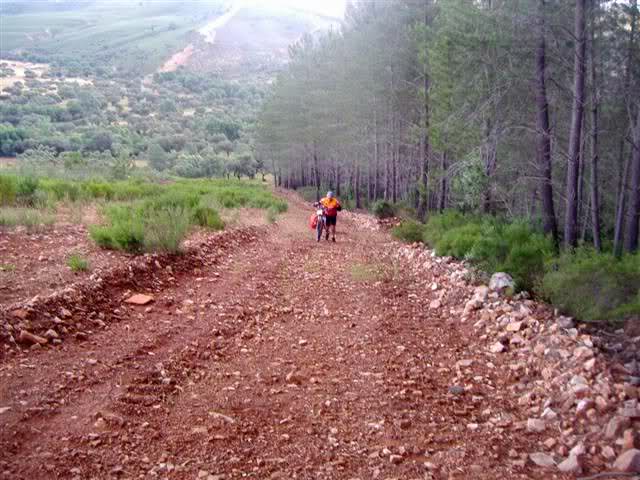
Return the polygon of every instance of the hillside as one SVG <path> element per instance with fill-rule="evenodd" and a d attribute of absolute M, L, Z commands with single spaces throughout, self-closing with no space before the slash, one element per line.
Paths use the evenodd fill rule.
<path fill-rule="evenodd" d="M 176 172 L 188 176 L 201 176 L 203 172 L 254 173 L 260 168 L 252 149 L 256 117 L 269 86 L 276 74 L 287 62 L 289 45 L 306 33 L 329 27 L 336 20 L 290 8 L 262 6 L 258 3 L 221 1 L 189 2 L 173 0 L 166 2 L 108 2 L 104 1 L 66 2 L 4 2 L 0 19 L 0 154 L 10 157 L 27 153 L 43 169 L 62 155 L 106 155 L 101 161 L 92 157 L 77 175 L 84 176 L 105 172 L 103 167 L 124 156 L 139 166 L 152 165 L 155 170 Z"/>
<path fill-rule="evenodd" d="M 328 26 L 336 20 L 292 9 L 260 6 L 260 2 L 235 4 L 225 0 L 210 0 L 203 2 L 188 2 L 174 0 L 165 2 L 142 1 L 138 2 L 10 2 L 2 7 L 0 35 L 0 57 L 53 64 L 65 68 L 65 73 L 73 75 L 88 74 L 150 74 L 157 70 L 172 56 L 191 45 L 195 46 L 193 66 L 198 71 L 226 72 L 230 66 L 241 67 L 243 72 L 264 71 L 266 66 L 282 65 L 288 55 L 288 45 L 305 33 Z M 216 37 L 217 22 L 226 11 L 232 13 L 227 23 Z"/>

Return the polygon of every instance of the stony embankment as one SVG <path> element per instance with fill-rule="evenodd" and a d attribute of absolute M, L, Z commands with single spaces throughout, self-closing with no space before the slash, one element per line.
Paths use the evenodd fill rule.
<path fill-rule="evenodd" d="M 506 424 L 496 422 L 495 427 L 507 427 L 514 431 L 524 430 L 541 434 L 545 439 L 523 459 L 517 451 L 510 452 L 513 462 L 531 462 L 540 467 L 578 474 L 585 472 L 640 472 L 640 455 L 637 433 L 640 423 L 640 408 L 638 404 L 640 377 L 637 346 L 640 338 L 630 338 L 621 331 L 613 333 L 597 332 L 522 294 L 510 298 L 501 294 L 501 287 L 508 286 L 509 276 L 502 274 L 495 274 L 490 285 L 473 286 L 471 272 L 464 264 L 435 256 L 434 252 L 420 245 L 402 247 L 397 250 L 396 259 L 415 272 L 437 276 L 438 280 L 429 286 L 431 310 L 447 309 L 453 321 L 466 324 L 478 341 L 465 364 L 460 365 L 462 383 L 474 384 L 464 370 L 473 363 L 480 363 L 491 369 L 499 369 L 514 380 L 508 392 L 495 392 L 502 395 L 508 394 L 516 398 L 525 415 Z M 468 300 L 463 304 L 449 304 L 447 300 L 452 292 L 464 292 Z"/>

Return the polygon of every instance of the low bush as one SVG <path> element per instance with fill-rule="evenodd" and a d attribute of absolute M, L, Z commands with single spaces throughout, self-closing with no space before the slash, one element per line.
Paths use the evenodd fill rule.
<path fill-rule="evenodd" d="M 67 264 L 73 272 L 83 272 L 89 270 L 89 263 L 87 259 L 82 256 L 78 254 L 72 254 L 67 260 Z"/>
<path fill-rule="evenodd" d="M 16 199 L 17 181 L 16 177 L 5 175 L 0 175 L 0 206 L 4 206 L 13 205 Z"/>
<path fill-rule="evenodd" d="M 157 251 L 171 253 L 178 253 L 182 242 L 189 232 L 191 225 L 191 218 L 190 211 L 181 206 L 171 206 L 152 211 L 144 220 L 144 234 L 143 243 L 145 251 Z"/>
<path fill-rule="evenodd" d="M 395 206 L 391 203 L 384 200 L 377 200 L 373 205 L 372 210 L 375 216 L 380 219 L 391 218 L 396 215 L 396 211 Z"/>
<path fill-rule="evenodd" d="M 543 277 L 545 270 L 545 264 L 554 254 L 554 245 L 550 238 L 536 231 L 527 223 L 523 221 L 518 221 L 510 224 L 506 224 L 497 222 L 485 223 L 482 228 L 480 237 L 466 257 L 475 262 L 482 269 L 491 273 L 500 271 L 507 272 L 513 277 L 519 290 L 525 290 L 534 291 Z"/>
<path fill-rule="evenodd" d="M 548 300 L 566 313 L 586 321 L 607 320 L 621 320 L 630 316 L 640 315 L 640 257 L 636 255 L 627 255 L 621 258 L 616 258 L 611 254 L 597 252 L 591 249 L 583 248 L 569 254 L 565 254 L 549 263 L 548 268 L 541 285 L 541 293 Z"/>
<path fill-rule="evenodd" d="M 144 247 L 144 235 L 145 231 L 144 220 L 145 213 L 140 207 L 118 205 L 108 207 L 104 210 L 104 214 L 108 221 L 108 224 L 103 226 L 94 226 L 90 228 L 90 236 L 98 245 L 104 248 L 116 250 L 123 250 L 134 253 L 138 253 L 142 251 Z"/>
<path fill-rule="evenodd" d="M 16 201 L 19 205 L 27 207 L 35 207 L 37 196 L 37 191 L 39 184 L 39 180 L 33 177 L 27 176 L 25 177 L 20 177 L 17 182 L 16 187 Z"/>
<path fill-rule="evenodd" d="M 273 206 L 268 208 L 266 214 L 266 219 L 267 223 L 272 224 L 276 222 L 277 221 L 277 217 L 279 213 L 277 209 L 277 208 L 273 207 Z"/>
<path fill-rule="evenodd" d="M 392 235 L 400 240 L 410 243 L 421 242 L 423 238 L 424 226 L 423 224 L 414 221 L 406 220 L 392 230 Z"/>
<path fill-rule="evenodd" d="M 480 224 L 470 223 L 469 224 L 454 228 L 444 233 L 435 245 L 435 250 L 438 255 L 451 256 L 462 259 L 466 258 L 476 244 L 480 239 L 483 233 L 483 229 Z"/>
<path fill-rule="evenodd" d="M 218 212 L 212 208 L 204 206 L 200 206 L 195 209 L 194 214 L 194 219 L 196 224 L 203 227 L 213 230 L 223 230 L 225 226 L 223 221 L 220 216 Z"/>
<path fill-rule="evenodd" d="M 424 232 L 423 239 L 425 242 L 433 248 L 435 248 L 442 236 L 451 230 L 455 228 L 463 226 L 469 223 L 481 223 L 477 220 L 469 217 L 455 211 L 448 211 L 441 214 L 431 216 L 427 222 Z"/>

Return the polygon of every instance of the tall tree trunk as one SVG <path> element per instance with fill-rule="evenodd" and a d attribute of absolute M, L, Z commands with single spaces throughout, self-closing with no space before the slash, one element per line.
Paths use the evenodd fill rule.
<path fill-rule="evenodd" d="M 539 0 L 538 9 L 538 42 L 536 52 L 536 90 L 538 162 L 539 173 L 541 181 L 540 186 L 540 194 L 542 206 L 543 229 L 546 235 L 550 234 L 556 247 L 558 242 L 558 230 L 555 212 L 553 195 L 551 149 L 551 137 L 549 117 L 549 108 L 546 90 L 546 39 L 545 16 L 545 0 Z"/>
<path fill-rule="evenodd" d="M 392 154 L 392 202 L 395 204 L 398 198 L 398 180 L 397 176 L 398 172 L 399 150 L 400 152 L 399 141 L 399 137 L 397 129 L 398 123 L 397 119 L 394 118 L 394 142 Z"/>
<path fill-rule="evenodd" d="M 630 161 L 625 155 L 626 138 L 628 133 L 627 122 L 621 134 L 618 155 L 618 162 L 620 174 L 618 185 L 618 191 L 616 217 L 616 225 L 614 235 L 614 251 L 617 255 L 621 254 L 624 224 L 624 219 L 626 207 L 626 198 L 628 182 L 629 166 Z M 637 19 L 638 5 L 637 0 L 633 0 L 631 4 L 631 13 L 630 28 L 628 42 L 623 99 L 622 98 L 623 105 L 629 105 L 630 101 L 630 91 L 632 71 L 632 67 L 634 59 L 635 36 L 637 29 Z"/>
<path fill-rule="evenodd" d="M 336 155 L 336 161 L 335 159 L 336 167 L 335 192 L 337 196 L 341 196 L 341 165 L 338 159 L 338 155 Z"/>
<path fill-rule="evenodd" d="M 566 247 L 573 248 L 577 246 L 578 210 L 578 187 L 580 151 L 582 135 L 584 105 L 585 71 L 585 0 L 576 0 L 575 13 L 575 40 L 574 79 L 572 117 L 569 145 L 569 150 L 566 195 L 566 209 L 564 239 Z"/>
<path fill-rule="evenodd" d="M 390 198 L 391 188 L 391 156 L 393 155 L 393 151 L 388 143 L 385 146 L 385 182 L 384 199 L 388 201 Z"/>
<path fill-rule="evenodd" d="M 628 186 L 629 165 L 629 161 L 624 161 L 621 175 L 616 204 L 616 212 L 614 236 L 614 244 L 613 248 L 615 256 L 620 256 L 622 253 L 622 249 L 624 230 L 624 221 L 626 210 L 626 194 Z"/>
<path fill-rule="evenodd" d="M 374 179 L 373 200 L 376 201 L 379 196 L 379 172 L 380 168 L 379 161 L 379 146 L 378 129 L 377 108 L 375 104 L 375 97 L 374 100 L 374 164 L 375 172 Z"/>
<path fill-rule="evenodd" d="M 355 207 L 356 209 L 360 209 L 362 208 L 360 194 L 360 178 L 361 176 L 359 160 L 357 159 L 356 158 L 355 177 L 355 186 L 354 190 L 355 192 Z"/>
<path fill-rule="evenodd" d="M 442 174 L 440 182 L 440 194 L 438 204 L 438 209 L 441 214 L 446 208 L 447 188 L 447 171 L 448 167 L 447 162 L 447 153 L 448 152 L 444 151 L 441 156 L 441 166 Z"/>
<path fill-rule="evenodd" d="M 638 105 L 637 117 L 632 137 L 631 175 L 630 194 L 630 209 L 628 219 L 627 230 L 626 250 L 629 252 L 636 252 L 638 248 L 638 232 L 640 217 L 640 105 Z"/>
<path fill-rule="evenodd" d="M 429 182 L 429 168 L 430 146 L 429 136 L 430 120 L 429 90 L 430 84 L 430 80 L 427 67 L 427 60 L 425 57 L 423 71 L 423 77 L 424 98 L 423 113 L 424 117 L 423 122 L 423 130 L 421 156 L 421 180 L 420 197 L 417 211 L 419 219 L 424 222 L 427 215 L 429 194 L 428 190 Z M 428 8 L 430 0 L 425 0 L 425 7 L 424 18 L 425 32 L 429 22 Z"/>
<path fill-rule="evenodd" d="M 313 147 L 313 151 L 312 153 L 313 157 L 315 177 L 316 197 L 316 201 L 319 201 L 321 197 L 320 194 L 320 171 L 318 158 L 317 153 L 316 144 L 314 140 Z"/>
<path fill-rule="evenodd" d="M 597 49 L 595 31 L 599 4 L 599 0 L 592 0 L 591 10 L 591 81 L 592 85 L 591 92 L 591 186 L 590 194 L 592 232 L 594 246 L 597 251 L 601 251 L 602 248 L 601 239 L 600 207 L 598 166 L 599 160 L 599 104 L 600 100 L 597 71 Z"/>
<path fill-rule="evenodd" d="M 484 163 L 487 182 L 483 197 L 483 212 L 489 214 L 495 213 L 495 209 L 493 204 L 492 179 L 495 172 L 496 164 L 496 156 L 497 154 L 495 140 L 493 137 L 493 128 L 491 118 L 487 117 L 485 121 L 485 142 L 486 142 Z"/>

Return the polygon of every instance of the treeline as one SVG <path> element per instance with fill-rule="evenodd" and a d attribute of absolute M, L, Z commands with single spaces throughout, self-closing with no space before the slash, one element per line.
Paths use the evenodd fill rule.
<path fill-rule="evenodd" d="M 257 151 L 271 163 L 278 184 L 289 188 L 314 187 L 318 192 L 330 188 L 353 199 L 356 207 L 366 207 L 381 199 L 411 207 L 422 221 L 434 212 L 452 208 L 510 218 L 528 218 L 558 244 L 592 243 L 598 248 L 637 250 L 640 212 L 640 42 L 638 3 L 603 0 L 526 0 L 515 2 L 508 0 L 368 0 L 349 3 L 343 30 L 315 37 L 307 36 L 291 48 L 289 67 L 279 77 L 261 115 L 257 136 Z"/>

